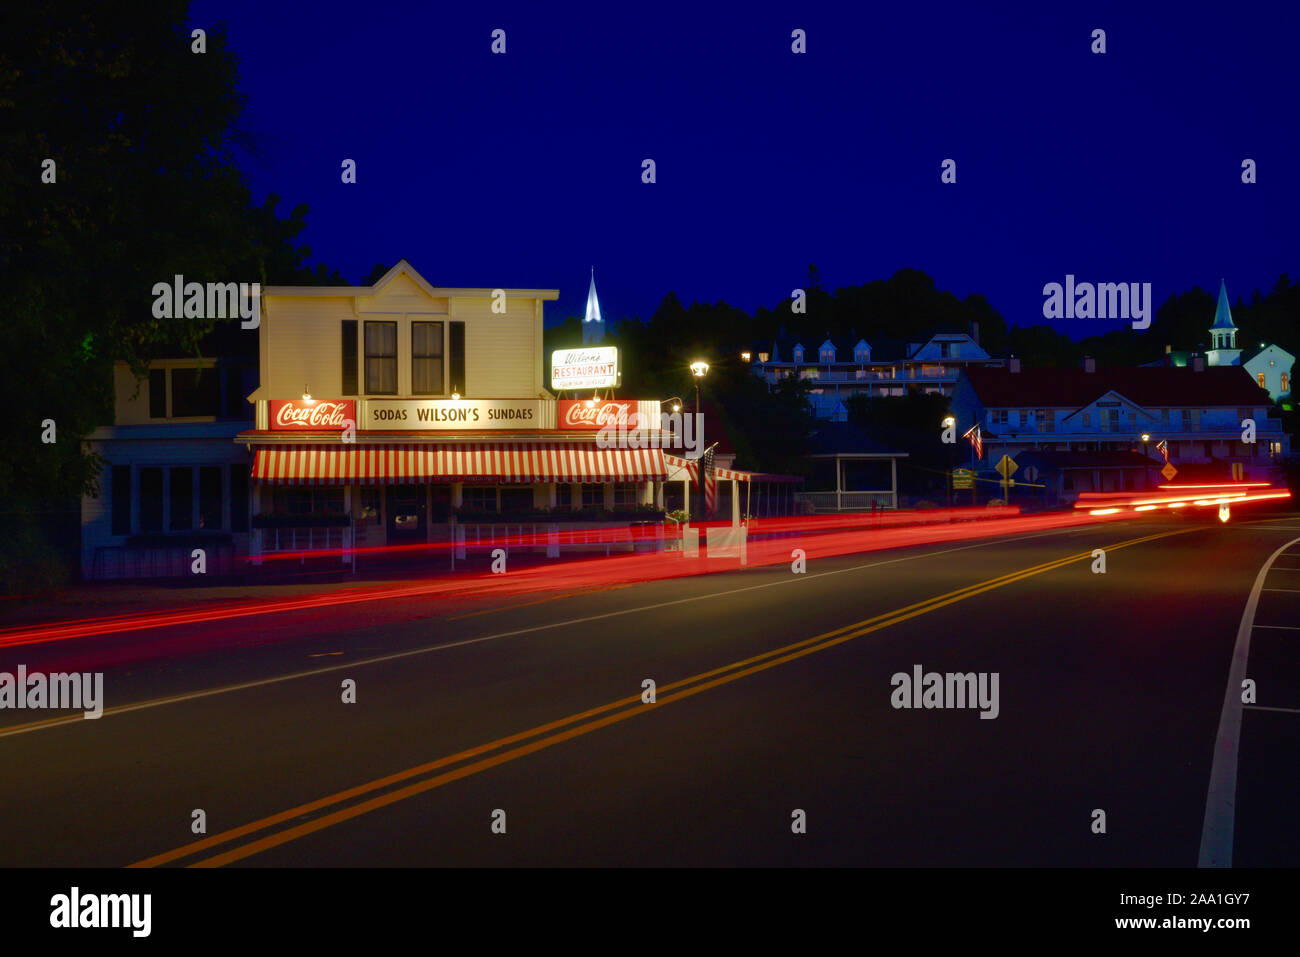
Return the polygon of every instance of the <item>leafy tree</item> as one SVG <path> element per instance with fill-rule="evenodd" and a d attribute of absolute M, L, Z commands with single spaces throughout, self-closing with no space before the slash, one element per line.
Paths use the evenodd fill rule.
<path fill-rule="evenodd" d="M 337 273 L 302 266 L 309 249 L 293 246 L 307 210 L 298 206 L 285 221 L 275 216 L 276 197 L 255 208 L 234 159 L 239 148 L 253 145 L 238 123 L 245 103 L 236 86 L 237 64 L 222 26 L 206 26 L 206 53 L 193 52 L 185 1 L 165 0 L 147 4 L 87 4 L 67 0 L 10 6 L 0 38 L 0 307 L 0 401 L 6 411 L 0 431 L 0 500 L 10 519 L 0 527 L 39 522 L 95 486 L 96 463 L 82 453 L 81 438 L 112 417 L 112 363 L 123 360 L 142 373 L 146 357 L 161 350 L 196 351 L 215 325 L 212 319 L 154 318 L 152 286 L 180 274 L 188 281 L 297 281 L 304 275 L 339 282 Z M 41 441 L 47 422 L 54 423 L 56 442 Z"/>

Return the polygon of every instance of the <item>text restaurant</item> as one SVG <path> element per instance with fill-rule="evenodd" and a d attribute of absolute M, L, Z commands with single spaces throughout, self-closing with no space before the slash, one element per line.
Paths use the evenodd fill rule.
<path fill-rule="evenodd" d="M 259 340 L 260 386 L 248 397 L 254 405 L 254 425 L 234 438 L 250 452 L 252 533 L 249 551 L 255 562 L 270 552 L 333 545 L 361 549 L 447 540 L 449 519 L 465 524 L 578 513 L 607 520 L 661 509 L 669 465 L 662 448 L 607 448 L 597 438 L 600 428 L 631 415 L 658 421 L 658 401 L 556 397 L 547 380 L 588 384 L 614 372 L 615 359 L 605 354 L 556 356 L 562 367 L 554 370 L 543 352 L 543 304 L 559 297 L 556 289 L 434 288 L 403 260 L 368 287 L 268 287 L 263 290 Z"/>

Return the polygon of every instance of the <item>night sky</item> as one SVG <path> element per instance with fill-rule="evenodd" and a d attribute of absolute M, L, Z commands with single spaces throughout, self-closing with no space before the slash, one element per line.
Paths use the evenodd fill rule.
<path fill-rule="evenodd" d="M 685 301 L 724 299 L 747 310 L 781 301 L 816 262 L 829 288 L 886 278 L 901 267 L 920 268 L 959 296 L 980 292 L 1013 324 L 1041 323 L 1044 282 L 1151 282 L 1157 306 L 1173 292 L 1226 280 L 1233 300 L 1287 272 L 1300 279 L 1294 232 L 1300 198 L 1295 52 L 1300 16 L 1296 6 L 1162 4 L 1145 13 L 1121 4 L 844 5 L 842 10 L 790 3 L 717 12 L 698 4 L 608 4 L 583 8 L 552 4 L 274 4 L 201 1 L 192 6 L 193 26 L 226 20 L 249 102 L 244 125 L 260 142 L 259 155 L 241 159 L 258 202 L 269 191 L 311 206 L 304 242 L 352 283 L 403 256 L 436 285 L 560 288 L 547 323 L 581 313 L 592 264 L 607 319 L 650 313 L 670 288 Z M 1054 323 L 1075 337 L 1124 324 L 1096 320 Z M 339 181 L 344 157 L 358 161 L 357 185 Z M 944 158 L 957 160 L 957 184 L 939 183 Z M 491 31 L 506 29 L 507 54 L 491 54 Z M 807 54 L 790 52 L 794 28 L 807 30 Z M 1106 30 L 1106 54 L 1089 52 L 1094 27 Z M 1245 157 L 1258 163 L 1258 183 L 1240 181 Z M 657 161 L 657 183 L 640 182 L 644 158 Z"/>

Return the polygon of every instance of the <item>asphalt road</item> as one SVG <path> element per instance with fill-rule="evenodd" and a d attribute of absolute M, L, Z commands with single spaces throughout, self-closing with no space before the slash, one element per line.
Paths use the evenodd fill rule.
<path fill-rule="evenodd" d="M 1217 748 L 1237 758 L 1227 805 L 1233 865 L 1300 865 L 1300 822 L 1294 817 L 1300 702 L 1300 516 L 1290 513 L 1217 523 L 1130 522 L 821 559 L 810 539 L 805 574 L 780 565 L 603 589 L 598 578 L 556 594 L 411 596 L 0 650 L 0 670 L 91 662 L 105 671 L 106 714 L 98 720 L 55 720 L 42 712 L 0 711 L 0 863 L 6 866 L 569 865 L 1197 866 Z M 894 708 L 893 675 L 921 672 L 997 674 L 997 708 Z M 1257 696 L 1240 715 L 1239 747 L 1220 738 L 1230 671 L 1246 604 L 1264 564 L 1287 543 L 1260 584 L 1244 667 Z M 205 812 L 207 833 L 192 832 L 194 810 Z M 355 681 L 356 703 L 343 703 L 343 681 Z M 1096 548 L 1105 549 L 1106 573 L 1094 573 Z M 655 681 L 655 704 L 643 703 L 645 680 Z"/>

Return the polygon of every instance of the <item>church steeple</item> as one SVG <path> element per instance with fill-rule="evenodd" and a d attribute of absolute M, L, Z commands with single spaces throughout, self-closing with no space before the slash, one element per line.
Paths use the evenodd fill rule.
<path fill-rule="evenodd" d="M 583 338 L 584 344 L 602 342 L 604 334 L 604 324 L 601 314 L 594 279 L 594 267 L 592 267 L 590 284 L 586 307 L 586 313 L 583 325 Z"/>
<path fill-rule="evenodd" d="M 1241 350 L 1236 348 L 1236 340 L 1237 328 L 1233 321 L 1226 289 L 1226 282 L 1221 279 L 1221 283 L 1214 322 L 1210 329 L 1212 348 L 1207 351 L 1207 361 L 1210 366 L 1227 365 L 1239 365 Z"/>

